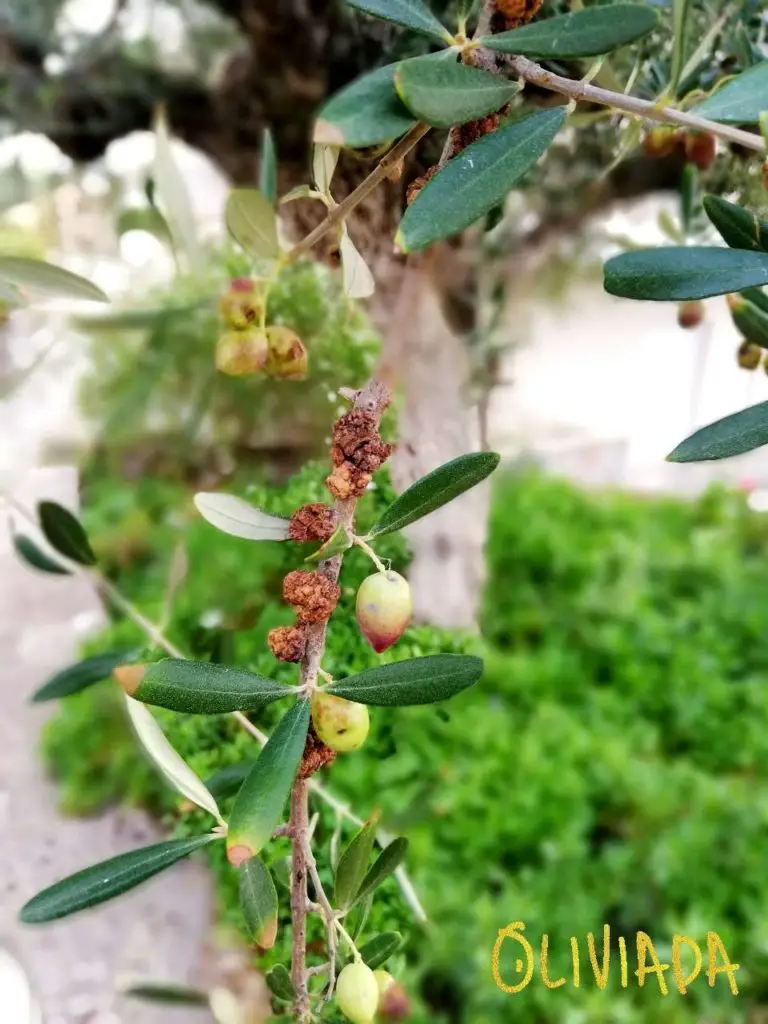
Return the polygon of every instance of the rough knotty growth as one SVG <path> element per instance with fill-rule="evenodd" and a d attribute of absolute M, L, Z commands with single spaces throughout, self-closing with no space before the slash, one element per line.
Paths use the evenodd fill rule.
<path fill-rule="evenodd" d="M 493 132 L 499 127 L 503 114 L 508 108 L 504 107 L 501 111 L 490 114 L 465 124 L 459 127 L 458 134 L 451 156 L 455 156 L 461 151 L 484 136 Z"/>
<path fill-rule="evenodd" d="M 298 772 L 298 777 L 304 779 L 309 777 L 325 766 L 330 764 L 336 759 L 336 753 L 323 743 L 316 734 L 313 727 L 310 727 L 302 760 Z"/>
<path fill-rule="evenodd" d="M 337 466 L 326 479 L 326 486 L 332 495 L 339 500 L 343 501 L 352 498 L 360 497 L 365 491 L 372 478 L 371 474 L 358 470 L 351 462 L 344 462 L 341 466 Z"/>
<path fill-rule="evenodd" d="M 495 0 L 495 4 L 498 15 L 503 19 L 505 28 L 511 29 L 532 19 L 542 6 L 543 0 Z"/>
<path fill-rule="evenodd" d="M 319 502 L 304 505 L 295 512 L 291 518 L 288 531 L 289 538 L 297 543 L 304 543 L 316 541 L 325 542 L 332 536 L 336 528 L 338 518 L 336 513 L 329 505 Z"/>
<path fill-rule="evenodd" d="M 340 586 L 317 572 L 300 570 L 294 570 L 287 575 L 283 582 L 283 594 L 286 601 L 294 607 L 301 623 L 317 623 L 327 620 L 332 613 L 340 597 Z"/>
<path fill-rule="evenodd" d="M 272 653 L 278 660 L 295 663 L 300 662 L 306 651 L 307 638 L 306 631 L 300 624 L 296 626 L 284 626 L 275 628 L 269 631 L 267 638 Z"/>
<path fill-rule="evenodd" d="M 406 190 L 406 205 L 410 205 L 416 198 L 422 189 L 438 170 L 439 166 L 437 164 L 432 166 L 422 175 L 414 179 L 408 186 Z"/>

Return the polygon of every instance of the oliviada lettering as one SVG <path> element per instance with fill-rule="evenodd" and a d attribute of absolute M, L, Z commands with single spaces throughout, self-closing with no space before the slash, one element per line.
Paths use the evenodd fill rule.
<path fill-rule="evenodd" d="M 733 996 L 739 994 L 735 976 L 741 965 L 731 962 L 722 939 L 715 931 L 707 931 L 705 952 L 692 937 L 676 934 L 672 937 L 670 962 L 661 962 L 649 934 L 637 931 L 633 944 L 628 943 L 624 936 L 618 936 L 614 949 L 609 925 L 604 924 L 600 950 L 594 935 L 588 932 L 584 943 L 576 937 L 569 938 L 570 968 L 568 975 L 552 976 L 549 960 L 550 955 L 549 936 L 545 933 L 541 936 L 538 959 L 539 977 L 546 988 L 556 989 L 569 983 L 578 988 L 592 976 L 599 989 L 604 989 L 608 984 L 612 966 L 617 965 L 620 985 L 626 989 L 630 983 L 643 987 L 652 978 L 662 996 L 669 995 L 671 981 L 681 995 L 687 994 L 690 985 L 700 976 L 706 960 L 705 977 L 711 988 L 717 983 L 727 984 Z M 524 935 L 524 922 L 514 922 L 499 931 L 492 952 L 492 970 L 495 983 L 503 992 L 514 995 L 523 991 L 533 979 L 537 962 L 533 946 Z"/>

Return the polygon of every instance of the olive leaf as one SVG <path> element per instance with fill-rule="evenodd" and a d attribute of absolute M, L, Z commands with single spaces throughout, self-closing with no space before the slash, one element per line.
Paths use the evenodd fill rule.
<path fill-rule="evenodd" d="M 41 528 L 46 539 L 56 551 L 73 561 L 86 566 L 95 565 L 96 559 L 84 528 L 71 512 L 56 502 L 50 501 L 43 501 L 38 504 L 38 515 Z"/>
<path fill-rule="evenodd" d="M 91 866 L 63 879 L 39 893 L 25 904 L 18 915 L 22 923 L 37 924 L 56 920 L 111 899 L 127 891 L 206 845 L 218 837 L 213 834 L 171 840 L 132 851 Z"/>
<path fill-rule="evenodd" d="M 81 660 L 58 673 L 52 677 L 30 697 L 31 701 L 37 703 L 65 697 L 81 691 L 109 677 L 114 669 L 132 660 L 135 652 L 123 649 L 103 653 Z"/>
<path fill-rule="evenodd" d="M 276 889 L 269 870 L 259 858 L 254 856 L 241 864 L 238 870 L 240 904 L 247 929 L 253 941 L 264 949 L 270 949 L 274 945 L 278 924 L 278 902 Z"/>
<path fill-rule="evenodd" d="M 376 706 L 403 706 L 433 703 L 447 699 L 474 684 L 482 676 L 483 662 L 479 657 L 451 654 L 440 654 L 406 660 L 377 667 L 354 676 L 335 681 L 326 688 L 326 692 L 360 703 Z"/>
<path fill-rule="evenodd" d="M 376 835 L 376 819 L 362 827 L 353 838 L 340 857 L 335 873 L 334 884 L 335 901 L 340 909 L 346 909 L 354 903 L 360 887 L 366 874 Z"/>
<path fill-rule="evenodd" d="M 147 666 L 137 685 L 133 678 L 130 682 L 130 696 L 143 703 L 163 707 L 183 713 L 212 715 L 238 711 L 254 711 L 295 692 L 293 688 L 234 666 L 183 659 L 168 658 Z"/>

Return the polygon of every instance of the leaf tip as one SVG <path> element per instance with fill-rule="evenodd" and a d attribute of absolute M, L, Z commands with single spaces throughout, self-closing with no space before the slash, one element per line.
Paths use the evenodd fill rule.
<path fill-rule="evenodd" d="M 255 937 L 256 944 L 263 949 L 267 950 L 273 947 L 276 940 L 278 925 L 278 919 L 276 914 L 267 921 L 262 929 Z"/>
<path fill-rule="evenodd" d="M 340 147 L 345 146 L 345 139 L 342 131 L 333 123 L 322 118 L 316 120 L 313 136 L 313 143 L 329 145 Z"/>
<path fill-rule="evenodd" d="M 242 844 L 227 845 L 227 858 L 230 864 L 234 867 L 239 867 L 248 860 L 255 855 L 255 851 L 246 845 Z"/>
<path fill-rule="evenodd" d="M 122 665 L 113 670 L 113 676 L 127 695 L 133 697 L 138 689 L 146 673 L 146 669 L 144 665 Z"/>

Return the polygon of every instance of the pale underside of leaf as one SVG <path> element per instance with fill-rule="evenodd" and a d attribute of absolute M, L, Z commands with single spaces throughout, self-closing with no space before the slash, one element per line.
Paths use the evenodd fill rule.
<path fill-rule="evenodd" d="M 368 266 L 345 230 L 342 234 L 340 242 L 340 251 L 342 263 L 344 293 L 350 298 L 359 299 L 370 297 L 375 289 L 374 279 Z"/>
<path fill-rule="evenodd" d="M 262 512 L 237 496 L 213 492 L 200 492 L 193 497 L 197 509 L 206 521 L 223 532 L 242 539 L 284 541 L 288 535 L 289 520 Z"/>
<path fill-rule="evenodd" d="M 221 825 L 225 824 L 215 799 L 199 778 L 171 745 L 156 720 L 144 705 L 125 694 L 126 707 L 137 735 L 144 748 L 149 756 L 175 788 L 185 797 L 214 816 Z"/>

